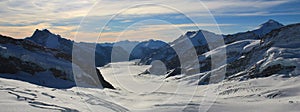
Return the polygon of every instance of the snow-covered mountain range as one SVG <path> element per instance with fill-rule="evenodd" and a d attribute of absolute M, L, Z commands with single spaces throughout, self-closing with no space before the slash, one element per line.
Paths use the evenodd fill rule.
<path fill-rule="evenodd" d="M 264 77 L 270 76 L 274 74 L 279 74 L 287 77 L 299 75 L 299 67 L 300 63 L 299 58 L 300 54 L 299 47 L 300 43 L 299 32 L 300 25 L 296 24 L 284 26 L 281 24 L 273 20 L 269 20 L 261 25 L 258 29 L 251 31 L 229 35 L 220 35 L 210 32 L 202 30 L 188 32 L 180 37 L 176 40 L 170 43 L 170 46 L 163 47 L 149 56 L 141 59 L 140 64 L 149 64 L 153 61 L 158 60 L 162 61 L 167 67 L 170 73 L 166 73 L 168 77 L 176 75 L 186 74 L 179 78 L 186 79 L 184 78 L 197 80 L 193 83 L 202 84 L 207 84 L 209 80 L 211 73 L 220 70 L 226 70 L 225 77 L 226 80 L 236 79 L 237 80 L 243 80 L 251 78 Z M 223 57 L 218 57 L 214 64 L 215 69 L 212 69 L 212 56 L 225 56 Z M 191 55 L 196 55 L 197 60 L 192 60 Z M 191 54 L 193 50 L 196 54 Z M 219 44 L 223 42 L 223 45 Z"/>
<path fill-rule="evenodd" d="M 85 111 L 119 111 L 123 112 L 130 111 L 155 111 L 159 112 L 170 111 L 174 112 L 189 111 L 195 112 L 207 107 L 211 111 L 224 111 L 235 112 L 246 111 L 250 112 L 257 111 L 265 111 L 280 112 L 284 111 L 297 112 L 299 108 L 300 87 L 299 83 L 300 67 L 300 24 L 283 25 L 272 19 L 261 25 L 255 30 L 227 35 L 216 34 L 205 30 L 190 31 L 182 35 L 173 42 L 167 43 L 157 40 L 152 40 L 140 42 L 134 41 L 124 41 L 113 43 L 96 43 L 76 42 L 62 37 L 47 30 L 36 30 L 33 35 L 24 39 L 15 39 L 11 37 L 0 35 L 0 92 L 1 106 L 4 111 L 68 111 L 72 112 Z M 135 60 L 128 62 L 123 61 Z M 219 97 L 212 97 L 214 95 Z"/>
<path fill-rule="evenodd" d="M 210 75 L 213 70 L 211 61 L 213 55 L 225 53 L 226 58 L 220 60 L 216 63 L 218 69 L 222 68 L 226 70 L 226 80 L 233 79 L 242 80 L 252 78 L 269 76 L 276 73 L 281 73 L 287 76 L 299 75 L 299 54 L 298 50 L 299 46 L 298 30 L 299 24 L 285 26 L 274 20 L 270 20 L 262 24 L 257 29 L 250 31 L 228 35 L 221 35 L 202 30 L 188 32 L 172 42 L 168 43 L 156 40 L 152 40 L 140 42 L 134 41 L 122 41 L 114 43 L 90 43 L 76 42 L 63 38 L 59 35 L 54 34 L 47 30 L 36 30 L 31 37 L 24 39 L 17 40 L 9 37 L 1 36 L 1 55 L 3 59 L 2 64 L 3 68 L 7 67 L 10 69 L 1 69 L 2 73 L 15 73 L 20 72 L 37 77 L 44 80 L 38 82 L 34 81 L 32 82 L 41 84 L 48 81 L 44 78 L 33 74 L 53 74 L 48 77 L 54 77 L 75 82 L 72 73 L 72 54 L 74 46 L 76 46 L 76 50 L 87 54 L 95 52 L 95 66 L 103 66 L 113 61 L 127 61 L 135 59 L 141 59 L 140 64 L 151 64 L 151 62 L 160 60 L 168 70 L 164 73 L 169 77 L 177 75 L 184 74 L 181 78 L 190 77 L 190 75 L 201 77 Z M 75 60 L 79 63 L 85 63 L 85 57 L 81 56 L 77 56 Z M 208 80 L 202 79 L 202 81 L 198 81 L 199 84 L 206 84 Z M 26 76 L 22 76 L 21 80 L 27 80 Z M 70 83 L 64 85 L 70 86 L 75 84 Z M 117 57 L 111 56 L 115 52 Z"/>
<path fill-rule="evenodd" d="M 29 40 L 32 38 L 24 39 L 14 39 L 10 37 L 4 36 L 1 35 L 0 40 L 1 52 L 0 56 L 1 60 L 0 71 L 0 76 L 2 77 L 21 80 L 44 86 L 58 88 L 69 88 L 75 86 L 75 82 L 76 78 L 73 73 L 75 68 L 80 72 L 81 78 L 87 77 L 84 83 L 93 86 L 101 86 L 110 88 L 114 88 L 109 83 L 105 81 L 100 72 L 96 69 L 95 65 L 89 65 L 90 69 L 96 71 L 95 73 L 98 77 L 98 79 L 91 78 L 90 70 L 81 67 L 79 63 L 72 63 L 72 56 L 67 50 L 71 45 L 71 41 L 64 39 L 57 35 L 50 35 L 50 32 L 47 30 L 41 31 L 37 30 L 33 35 L 33 39 L 35 39 L 35 36 L 40 36 L 45 39 L 51 38 L 55 38 L 55 44 L 51 43 L 51 45 L 41 39 L 35 40 L 42 43 L 35 43 L 35 41 Z M 47 37 L 48 34 L 51 37 Z M 60 41 L 63 44 L 59 44 Z"/>
<path fill-rule="evenodd" d="M 76 78 L 73 73 L 75 68 L 77 68 L 81 71 L 84 76 L 89 77 L 89 80 L 82 83 L 89 83 L 93 82 L 93 78 L 91 74 L 97 74 L 94 76 L 97 76 L 104 87 L 113 88 L 108 82 L 106 82 L 99 71 L 94 68 L 97 66 L 103 66 L 111 62 L 112 51 L 117 53 L 119 60 L 114 59 L 114 61 L 126 61 L 143 57 L 148 54 L 153 52 L 165 43 L 161 41 L 156 41 L 152 40 L 139 43 L 135 42 L 127 41 L 115 43 L 106 43 L 102 44 L 79 42 L 75 42 L 71 40 L 63 38 L 59 35 L 53 33 L 46 29 L 42 30 L 36 29 L 33 35 L 24 39 L 14 39 L 10 37 L 4 36 L 1 35 L 0 42 L 1 40 L 1 63 L 0 68 L 1 76 L 7 78 L 17 79 L 29 82 L 36 84 L 50 87 L 63 88 L 67 88 L 75 86 L 75 82 Z M 90 60 L 95 61 L 95 65 L 86 62 L 86 56 L 91 56 L 94 55 L 94 59 Z M 129 54 L 131 53 L 128 51 L 128 46 L 134 46 L 130 48 L 136 53 Z M 73 56 L 72 58 L 72 53 L 80 54 L 77 56 Z M 127 59 L 121 58 L 126 56 L 130 58 Z M 88 85 L 94 85 L 93 83 Z M 13 75 L 6 75 L 11 74 Z"/>
<path fill-rule="evenodd" d="M 85 70 L 87 68 L 93 68 L 97 66 L 103 66 L 113 61 L 127 61 L 135 59 L 141 59 L 140 64 L 150 64 L 154 61 L 160 60 L 166 67 L 167 71 L 160 74 L 170 77 L 180 75 L 182 79 L 198 79 L 193 83 L 202 84 L 206 84 L 213 71 L 226 69 L 225 78 L 227 80 L 235 79 L 236 80 L 243 80 L 251 78 L 264 77 L 279 73 L 288 76 L 292 76 L 299 75 L 299 24 L 289 25 L 285 26 L 274 20 L 270 20 L 262 24 L 257 29 L 250 31 L 228 35 L 221 35 L 202 30 L 188 32 L 172 42 L 168 43 L 156 40 L 152 40 L 140 42 L 134 41 L 122 41 L 114 43 L 99 43 L 101 44 L 92 43 L 76 42 L 63 38 L 59 35 L 54 34 L 47 30 L 36 30 L 31 37 L 24 39 L 15 39 L 1 35 L 1 52 L 2 68 L 8 69 L 1 69 L 1 73 L 21 74 L 23 75 L 7 75 L 2 77 L 16 78 L 43 85 L 52 86 L 52 85 L 44 82 L 51 82 L 46 77 L 55 77 L 51 79 L 68 80 L 74 82 L 74 77 L 72 74 L 72 52 L 79 52 L 85 55 L 95 55 L 95 65 L 81 65 L 85 60 L 86 57 L 82 56 L 73 57 L 73 61 L 76 60 L 76 65 L 88 74 L 92 74 L 89 69 Z M 211 61 L 214 55 L 221 55 L 227 57 L 221 58 L 212 65 Z M 74 86 L 74 83 L 62 84 L 66 87 Z M 30 81 L 31 76 L 32 75 L 40 80 Z M 152 66 L 152 71 L 159 67 Z M 104 81 L 108 86 L 111 87 L 106 81 Z M 111 56 L 115 53 L 118 55 Z M 145 74 L 150 73 L 146 71 Z"/>

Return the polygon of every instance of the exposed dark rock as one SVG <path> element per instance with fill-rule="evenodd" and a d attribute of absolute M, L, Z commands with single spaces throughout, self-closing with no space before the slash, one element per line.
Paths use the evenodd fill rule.
<path fill-rule="evenodd" d="M 0 62 L 1 62 L 0 66 L 1 70 L 0 68 L 0 73 L 6 73 L 13 74 L 18 72 L 21 71 L 29 73 L 33 75 L 38 72 L 46 71 L 45 70 L 45 69 L 36 64 L 31 62 L 23 61 L 18 58 L 10 56 L 7 58 L 0 56 Z"/>
<path fill-rule="evenodd" d="M 96 68 L 95 67 L 96 71 L 96 72 L 98 76 L 99 80 L 104 88 L 115 89 L 110 83 L 105 80 L 100 71 Z"/>
<path fill-rule="evenodd" d="M 166 79 L 167 78 L 181 74 L 182 70 L 181 68 L 176 68 L 172 70 L 171 69 L 169 73 L 167 73 Z"/>
<path fill-rule="evenodd" d="M 67 80 L 67 74 L 63 71 L 59 70 L 55 68 L 50 68 L 49 70 L 51 71 L 56 78 L 58 78 L 62 79 Z"/>
<path fill-rule="evenodd" d="M 10 37 L 0 35 L 0 42 L 1 46 L 8 46 L 0 49 L 0 68 L 1 77 L 21 80 L 43 86 L 58 88 L 68 88 L 76 85 L 73 78 L 74 75 L 72 71 L 72 55 L 60 50 L 61 49 L 48 48 L 39 44 L 35 43 L 30 40 L 24 39 L 14 39 Z M 85 66 L 87 67 L 94 68 L 95 73 L 99 79 L 94 78 L 101 83 L 104 88 L 109 88 L 114 89 L 114 87 L 105 80 L 100 72 L 92 66 Z M 49 31 L 36 31 L 36 33 L 40 32 L 39 36 L 43 34 L 51 35 Z M 53 84 L 53 81 L 58 81 L 60 84 Z M 90 71 L 85 73 L 93 75 Z M 22 72 L 29 73 L 24 75 Z M 16 52 L 13 48 L 17 48 Z M 33 75 L 28 77 L 28 74 Z M 24 59 L 24 57 L 28 58 L 30 59 Z M 36 57 L 39 60 L 35 60 Z M 12 75 L 6 75 L 10 73 Z M 78 64 L 77 62 L 73 64 Z M 50 79 L 46 79 L 49 77 Z"/>

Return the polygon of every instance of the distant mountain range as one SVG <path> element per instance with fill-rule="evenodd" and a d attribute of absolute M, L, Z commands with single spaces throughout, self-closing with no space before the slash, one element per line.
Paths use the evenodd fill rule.
<path fill-rule="evenodd" d="M 142 58 L 142 57 L 155 51 L 166 43 L 159 41 L 150 40 L 139 43 L 137 42 L 126 41 L 114 43 L 106 43 L 98 44 L 94 43 L 76 42 L 63 38 L 59 35 L 53 34 L 48 29 L 40 30 L 37 29 L 32 36 L 24 39 L 13 39 L 13 38 L 1 35 L 0 38 L 0 58 L 1 62 L 0 69 L 0 77 L 11 78 L 21 80 L 44 86 L 59 88 L 68 88 L 76 85 L 74 81 L 81 82 L 73 75 L 74 68 L 79 71 L 81 75 L 86 77 L 82 84 L 76 84 L 79 85 L 86 86 L 88 85 L 99 86 L 100 82 L 103 87 L 112 88 L 114 87 L 107 82 L 106 82 L 99 71 L 96 67 L 102 66 L 114 61 L 125 61 Z M 86 58 L 88 56 L 94 63 L 93 64 L 89 63 Z M 74 52 L 80 55 L 78 56 L 72 56 Z M 130 54 L 129 50 L 135 52 Z M 99 77 L 99 81 L 93 79 L 97 79 Z M 96 57 L 89 57 L 94 55 Z M 112 56 L 111 54 L 117 54 Z"/>
<path fill-rule="evenodd" d="M 175 79 L 188 80 L 194 79 L 191 83 L 202 84 L 207 84 L 210 82 L 219 82 L 223 80 L 214 80 L 209 78 L 218 77 L 218 71 L 226 71 L 225 76 L 217 79 L 234 80 L 244 80 L 252 78 L 265 77 L 270 76 L 275 74 L 287 77 L 295 76 L 300 74 L 300 24 L 289 25 L 285 26 L 274 20 L 270 20 L 260 26 L 256 30 L 229 35 L 220 35 L 210 32 L 202 30 L 188 32 L 169 44 L 170 46 L 163 47 L 149 56 L 141 59 L 140 64 L 149 64 L 155 60 L 159 60 L 166 64 L 169 71 L 166 77 L 176 76 L 184 73 Z M 195 51 L 197 56 L 197 61 L 190 60 L 192 51 Z M 213 55 L 215 57 L 214 66 L 212 63 Z M 224 45 L 221 44 L 217 41 L 223 41 Z M 213 77 L 212 72 L 216 73 Z M 225 57 L 217 57 L 219 56 L 227 56 Z M 213 65 L 215 69 L 212 69 Z"/>
<path fill-rule="evenodd" d="M 92 43 L 76 42 L 63 38 L 59 35 L 54 34 L 47 30 L 36 30 L 31 37 L 23 39 L 15 39 L 5 36 L 0 35 L 0 58 L 1 62 L 0 69 L 0 77 L 17 79 L 26 81 L 40 85 L 58 88 L 67 88 L 75 85 L 75 80 L 84 84 L 81 85 L 90 85 L 99 86 L 100 82 L 104 88 L 113 88 L 113 86 L 104 80 L 100 72 L 95 67 L 105 65 L 113 61 L 126 61 L 136 59 L 141 59 L 139 64 L 149 64 L 156 60 L 163 62 L 167 68 L 167 72 L 160 74 L 169 77 L 175 76 L 179 80 L 185 80 L 194 79 L 190 83 L 207 84 L 212 72 L 221 69 L 226 69 L 226 75 L 225 80 L 243 80 L 260 77 L 266 77 L 275 74 L 280 74 L 287 77 L 299 75 L 300 63 L 300 36 L 300 24 L 289 25 L 285 26 L 274 20 L 270 20 L 258 27 L 256 30 L 229 35 L 220 35 L 207 31 L 202 30 L 194 31 L 190 31 L 180 37 L 173 42 L 167 43 L 157 40 L 152 40 L 140 42 L 128 41 L 124 41 L 113 43 Z M 224 48 L 226 56 L 224 60 L 220 60 L 215 63 L 216 69 L 212 69 L 211 61 L 212 55 L 216 55 L 224 52 Z M 85 65 L 85 56 L 72 56 L 73 52 L 85 55 L 95 55 L 95 59 L 90 60 L 95 61 L 94 65 Z M 195 52 L 197 60 L 192 60 L 190 52 Z M 80 75 L 74 77 L 74 68 L 79 71 Z M 88 80 L 77 80 L 76 77 Z M 221 42 L 226 44 L 221 46 Z M 185 74 L 178 77 L 179 74 Z M 150 73 L 146 71 L 145 74 Z"/>

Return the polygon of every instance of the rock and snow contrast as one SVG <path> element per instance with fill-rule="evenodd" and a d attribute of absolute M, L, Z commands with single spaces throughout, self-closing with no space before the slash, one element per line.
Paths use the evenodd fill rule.
<path fill-rule="evenodd" d="M 75 86 L 75 82 L 76 78 L 73 73 L 75 68 L 80 71 L 82 76 L 90 79 L 90 80 L 82 83 L 93 83 L 89 82 L 95 79 L 89 78 L 91 74 L 84 68 L 80 66 L 80 63 L 72 63 L 72 55 L 59 49 L 51 48 L 42 45 L 26 39 L 14 39 L 10 37 L 2 36 L 1 34 L 0 39 L 1 52 L 0 56 L 1 62 L 0 76 L 2 77 L 21 80 L 25 81 L 39 85 L 50 87 L 59 88 L 69 88 Z M 98 80 L 102 82 L 105 87 L 111 87 L 111 85 L 106 82 L 100 73 L 94 72 L 100 78 Z M 97 71 L 95 65 L 90 65 L 90 69 Z"/>
<path fill-rule="evenodd" d="M 57 111 L 70 112 L 85 111 L 121 112 L 130 111 L 163 112 L 167 111 L 174 112 L 196 112 L 200 111 L 217 112 L 265 111 L 276 112 L 286 111 L 291 112 L 299 112 L 300 106 L 300 24 L 294 24 L 285 26 L 274 20 L 270 20 L 260 25 L 256 30 L 228 35 L 222 35 L 202 30 L 188 32 L 172 42 L 168 43 L 157 40 L 152 40 L 140 42 L 130 41 L 125 41 L 113 43 L 89 43 L 77 42 L 66 39 L 47 30 L 36 30 L 32 36 L 25 39 L 15 39 L 0 35 L 0 100 L 1 111 Z M 217 74 L 225 74 L 220 76 Z"/>
<path fill-rule="evenodd" d="M 265 23 L 261 24 L 257 29 L 253 31 L 256 35 L 261 36 L 259 37 L 263 36 L 268 33 L 275 29 L 277 29 L 283 27 L 284 25 L 274 20 L 271 19 Z"/>
<path fill-rule="evenodd" d="M 280 74 L 289 77 L 299 75 L 299 67 L 300 63 L 299 58 L 300 55 L 299 48 L 300 43 L 299 32 L 300 25 L 298 24 L 283 26 L 279 23 L 273 20 L 269 20 L 268 22 L 261 25 L 260 29 L 231 35 L 219 35 L 209 32 L 200 30 L 193 32 L 189 32 L 172 42 L 170 46 L 163 47 L 159 50 L 148 57 L 143 58 L 139 63 L 148 64 L 155 60 L 161 60 L 172 73 L 169 75 L 181 75 L 181 78 L 198 79 L 196 78 L 209 75 L 215 70 L 212 70 L 212 56 L 226 56 L 226 59 L 218 58 L 214 65 L 218 69 L 226 69 L 225 80 L 244 80 L 252 78 L 267 77 L 276 74 Z M 191 58 L 190 53 L 193 49 L 196 53 L 198 61 L 180 61 L 186 57 Z M 266 31 L 270 31 L 263 36 L 256 35 L 257 30 Z M 224 38 L 224 45 L 218 46 L 211 46 L 214 45 L 218 45 L 216 41 L 221 39 L 219 38 Z M 208 83 L 198 80 L 194 83 L 203 84 Z M 205 39 L 208 37 L 214 39 Z M 189 47 L 180 47 L 184 45 Z M 203 79 L 205 81 L 209 81 L 204 79 Z M 193 66 L 198 65 L 200 66 Z"/>
<path fill-rule="evenodd" d="M 265 78 L 246 80 L 248 81 L 232 81 L 202 86 L 192 85 L 187 85 L 185 81 L 179 82 L 175 80 L 164 80 L 164 77 L 155 75 L 149 76 L 142 76 L 137 74 L 150 67 L 148 66 L 138 66 L 131 62 L 121 62 L 117 63 L 113 63 L 108 66 L 99 68 L 109 82 L 111 82 L 116 88 L 115 90 L 105 89 L 89 88 L 75 87 L 67 89 L 57 89 L 34 85 L 26 82 L 15 80 L 0 78 L 1 107 L 1 111 L 40 111 L 87 112 L 91 111 L 96 112 L 124 112 L 128 111 L 159 112 L 163 112 L 167 111 L 174 112 L 197 112 L 206 106 L 211 106 L 208 110 L 210 112 L 251 112 L 255 111 L 280 112 L 286 111 L 291 112 L 298 112 L 300 108 L 300 77 L 285 78 L 273 76 Z M 218 96 L 214 99 L 207 99 L 209 97 L 206 92 L 209 88 L 211 90 Z M 212 105 L 207 102 L 214 102 Z M 206 103 L 202 100 L 206 99 Z"/>

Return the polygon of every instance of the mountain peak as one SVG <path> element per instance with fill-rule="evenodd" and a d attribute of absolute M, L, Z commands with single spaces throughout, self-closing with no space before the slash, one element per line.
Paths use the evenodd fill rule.
<path fill-rule="evenodd" d="M 40 30 L 41 29 L 36 29 L 35 32 L 40 32 L 51 33 L 48 29 L 44 29 Z"/>
<path fill-rule="evenodd" d="M 48 29 L 43 29 L 42 31 L 44 32 L 51 33 Z"/>
<path fill-rule="evenodd" d="M 255 30 L 254 29 L 254 33 L 260 36 L 264 35 L 272 31 L 272 30 L 280 28 L 284 26 L 284 25 L 272 19 L 269 19 L 268 21 L 262 24 Z"/>
<path fill-rule="evenodd" d="M 280 23 L 272 19 L 270 19 L 266 22 L 269 23 L 273 23 L 275 22 Z"/>
<path fill-rule="evenodd" d="M 272 19 L 269 19 L 268 21 L 260 25 L 260 26 L 265 27 L 272 26 L 270 25 L 277 26 L 282 26 L 280 27 L 285 26 L 283 24 L 279 23 L 279 22 Z"/>
<path fill-rule="evenodd" d="M 59 39 L 60 39 L 62 38 L 58 35 L 51 33 L 49 30 L 45 29 L 42 30 L 36 29 L 32 36 L 28 38 L 27 39 L 32 41 L 38 44 L 43 45 L 49 48 L 57 48 L 59 45 Z"/>
<path fill-rule="evenodd" d="M 43 30 L 36 29 L 32 36 L 29 38 L 38 38 L 47 36 L 48 37 L 50 35 L 56 35 L 52 33 L 47 29 L 43 29 Z"/>

